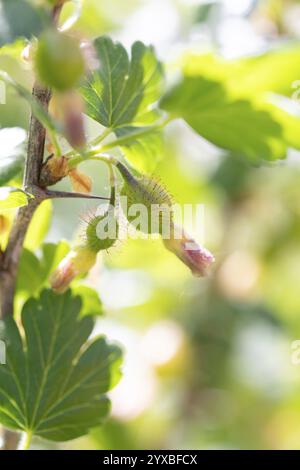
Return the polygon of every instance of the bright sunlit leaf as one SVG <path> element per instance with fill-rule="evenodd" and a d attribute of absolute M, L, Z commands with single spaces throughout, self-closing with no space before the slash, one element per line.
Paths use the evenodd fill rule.
<path fill-rule="evenodd" d="M 161 158 L 163 154 L 163 140 L 162 131 L 153 129 L 150 133 L 142 134 L 143 130 L 149 129 L 149 127 L 135 127 L 131 126 L 122 128 L 116 130 L 116 135 L 120 138 L 124 137 L 126 141 L 120 147 L 123 154 L 133 167 L 142 172 L 151 173 L 155 168 L 158 162 Z"/>
<path fill-rule="evenodd" d="M 99 67 L 91 73 L 89 78 L 82 87 L 82 93 L 86 103 L 86 110 L 88 115 L 106 127 L 115 129 L 121 126 L 136 125 L 143 125 L 152 121 L 156 117 L 150 107 L 159 99 L 162 87 L 162 67 L 156 58 L 152 47 L 148 47 L 140 42 L 133 43 L 130 60 L 124 47 L 119 43 L 114 43 L 109 37 L 99 37 L 94 41 Z"/>
<path fill-rule="evenodd" d="M 300 76 L 300 46 L 296 44 L 275 49 L 259 55 L 235 60 L 227 60 L 212 54 L 203 54 L 187 53 L 182 60 L 183 71 L 186 76 L 200 76 L 213 80 L 219 80 L 226 84 L 226 86 L 235 96 L 239 95 L 255 97 L 267 93 L 277 93 L 291 97 L 294 90 L 293 85 Z"/>
<path fill-rule="evenodd" d="M 48 243 L 43 244 L 41 248 L 41 255 L 39 257 L 29 249 L 25 247 L 23 248 L 19 265 L 17 280 L 17 290 L 22 292 L 28 296 L 36 293 L 43 287 L 48 286 L 48 279 L 50 275 L 58 265 L 59 263 L 69 251 L 69 246 L 66 241 L 62 240 L 58 244 Z M 34 244 L 36 244 L 37 238 L 34 239 Z"/>
<path fill-rule="evenodd" d="M 272 160 L 286 157 L 287 145 L 284 139 L 282 125 L 270 114 L 269 109 L 245 99 L 235 99 L 229 96 L 222 83 L 194 76 L 186 77 L 163 98 L 161 106 L 175 117 L 182 117 L 196 132 L 209 141 L 224 149 L 243 153 L 253 160 Z"/>
<path fill-rule="evenodd" d="M 2 187 L 0 190 L 0 210 L 12 209 L 24 206 L 28 204 L 29 199 L 33 197 L 33 196 L 18 188 L 10 187 Z"/>
<path fill-rule="evenodd" d="M 92 72 L 81 88 L 82 94 L 86 103 L 86 111 L 88 115 L 104 126 L 113 129 L 118 137 L 127 137 L 126 144 L 121 147 L 129 161 L 140 170 L 152 170 L 161 154 L 161 139 L 157 131 L 146 137 L 136 137 L 134 132 L 139 131 L 143 132 L 144 127 L 154 122 L 160 116 L 155 108 L 155 104 L 161 95 L 163 82 L 162 66 L 155 57 L 154 50 L 140 42 L 133 43 L 130 59 L 124 47 L 119 43 L 115 43 L 107 37 L 98 37 L 94 43 L 99 63 L 98 68 Z"/>
<path fill-rule="evenodd" d="M 50 226 L 52 214 L 52 202 L 49 200 L 44 200 L 36 210 L 31 221 L 25 238 L 24 245 L 28 250 L 34 250 L 40 246 L 48 232 Z"/>
<path fill-rule="evenodd" d="M 87 315 L 99 316 L 103 315 L 103 306 L 101 301 L 99 295 L 96 290 L 92 288 L 85 285 L 80 285 L 72 287 L 72 291 L 74 295 L 79 295 L 82 301 L 82 305 L 81 314 L 82 316 Z"/>

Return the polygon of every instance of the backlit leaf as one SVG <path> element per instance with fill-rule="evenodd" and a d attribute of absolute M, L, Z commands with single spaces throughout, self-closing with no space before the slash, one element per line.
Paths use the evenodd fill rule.
<path fill-rule="evenodd" d="M 152 130 L 151 132 L 143 134 L 138 132 L 144 129 L 140 127 L 135 127 L 125 127 L 116 130 L 116 135 L 120 138 L 124 138 L 124 144 L 120 146 L 121 151 L 132 166 L 141 172 L 148 173 L 153 172 L 157 164 L 162 157 L 163 153 L 163 138 L 161 130 Z M 146 126 L 144 130 L 148 129 Z"/>
<path fill-rule="evenodd" d="M 33 196 L 18 188 L 10 187 L 0 187 L 0 210 L 12 209 L 23 206 L 27 205 L 30 198 L 34 197 Z"/>
<path fill-rule="evenodd" d="M 153 121 L 157 116 L 152 109 L 154 104 L 160 97 L 162 86 L 162 67 L 156 58 L 152 47 L 146 46 L 140 42 L 135 42 L 132 47 L 130 60 L 124 47 L 119 43 L 114 43 L 109 37 L 100 37 L 95 40 L 94 45 L 99 63 L 98 68 L 92 72 L 82 87 L 82 93 L 86 103 L 86 111 L 89 116 L 105 126 L 114 129 L 121 126 L 136 125 L 144 125 Z"/>
<path fill-rule="evenodd" d="M 23 340 L 14 320 L 10 317 L 2 321 L 1 338 L 6 343 L 6 364 L 0 366 L 0 422 L 8 428 L 24 431 L 53 441 L 65 441 L 84 435 L 92 428 L 101 424 L 109 411 L 109 401 L 105 394 L 116 384 L 120 375 L 119 369 L 121 353 L 119 347 L 107 343 L 105 337 L 98 337 L 91 341 L 88 339 L 93 329 L 94 323 L 92 317 L 80 318 L 81 301 L 79 297 L 72 296 L 70 291 L 62 295 L 57 295 L 48 290 L 44 290 L 38 299 L 29 299 L 24 306 L 21 315 L 25 336 Z"/>

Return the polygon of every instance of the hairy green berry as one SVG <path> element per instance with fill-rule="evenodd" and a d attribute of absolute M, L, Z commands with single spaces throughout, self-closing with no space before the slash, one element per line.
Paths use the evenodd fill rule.
<path fill-rule="evenodd" d="M 119 226 L 116 218 L 113 213 L 113 209 L 109 209 L 105 214 L 101 215 L 97 215 L 91 218 L 87 224 L 85 232 L 86 244 L 89 248 L 91 250 L 97 253 L 98 252 L 103 250 L 107 250 L 113 246 L 118 238 Z"/>
<path fill-rule="evenodd" d="M 122 201 L 126 202 L 127 207 L 127 211 L 126 215 L 129 222 L 132 223 L 137 221 L 137 214 L 140 210 L 140 223 L 134 225 L 141 231 L 145 233 L 161 233 L 165 230 L 169 230 L 173 217 L 173 213 L 172 206 L 173 202 L 170 194 L 160 181 L 156 178 L 146 176 L 134 177 L 124 165 L 119 163 L 117 166 L 123 177 L 124 183 L 121 193 L 122 198 L 127 197 Z"/>

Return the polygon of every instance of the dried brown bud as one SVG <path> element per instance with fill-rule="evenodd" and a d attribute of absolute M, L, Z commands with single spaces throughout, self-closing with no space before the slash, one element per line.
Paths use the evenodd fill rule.
<path fill-rule="evenodd" d="M 40 186 L 45 187 L 50 186 L 55 184 L 68 175 L 69 171 L 68 164 L 68 160 L 65 156 L 56 157 L 51 154 L 43 164 L 41 171 L 40 178 Z"/>

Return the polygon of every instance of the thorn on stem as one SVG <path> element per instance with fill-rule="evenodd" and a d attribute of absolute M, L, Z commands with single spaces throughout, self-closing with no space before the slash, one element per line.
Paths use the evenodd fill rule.
<path fill-rule="evenodd" d="M 105 197 L 94 195 L 83 193 L 72 192 L 56 191 L 45 190 L 44 192 L 47 199 L 48 198 L 54 199 L 57 198 L 81 198 L 88 199 L 105 200 L 109 200 L 109 197 Z"/>

